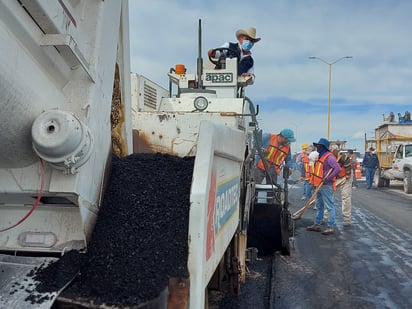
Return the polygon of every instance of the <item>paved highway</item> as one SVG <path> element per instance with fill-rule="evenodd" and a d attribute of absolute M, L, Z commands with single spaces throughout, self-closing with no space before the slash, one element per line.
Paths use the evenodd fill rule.
<path fill-rule="evenodd" d="M 296 221 L 294 242 L 295 248 L 290 257 L 282 258 L 278 256 L 275 260 L 275 274 L 273 282 L 275 308 L 412 308 L 412 197 L 403 193 L 401 184 L 386 188 L 373 188 L 367 191 L 364 181 L 359 181 L 359 188 L 353 191 L 353 225 L 349 228 L 343 227 L 338 193 L 335 198 L 338 210 L 335 235 L 324 236 L 319 233 L 306 231 L 305 227 L 312 223 L 315 213 L 312 209 L 308 210 L 301 219 Z M 297 209 L 304 203 L 299 200 L 301 188 L 297 187 L 291 190 L 292 209 Z"/>
<path fill-rule="evenodd" d="M 249 264 L 249 272 L 246 285 L 241 287 L 241 295 L 236 299 L 224 295 L 209 307 L 223 309 L 229 308 L 246 309 L 300 308 L 304 309 L 317 308 L 379 308 L 412 308 L 412 214 L 412 195 L 403 194 L 402 183 L 396 183 L 389 188 L 374 188 L 367 191 L 364 181 L 359 181 L 359 188 L 353 191 L 353 223 L 351 228 L 344 228 L 340 208 L 339 194 L 335 198 L 338 210 L 335 234 L 326 236 L 316 232 L 308 232 L 305 228 L 313 222 L 315 211 L 310 209 L 295 223 L 294 236 L 291 240 L 294 247 L 290 256 L 283 257 L 278 254 L 263 257 L 254 264 Z M 289 195 L 292 213 L 305 203 L 300 200 L 302 189 L 301 184 L 290 186 Z"/>

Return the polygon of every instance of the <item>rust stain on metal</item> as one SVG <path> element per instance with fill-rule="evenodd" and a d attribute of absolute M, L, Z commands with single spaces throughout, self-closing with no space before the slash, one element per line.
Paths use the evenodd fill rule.
<path fill-rule="evenodd" d="M 174 153 L 172 147 L 168 147 L 164 145 L 162 145 L 160 141 L 164 137 L 160 134 L 157 138 L 159 142 L 159 143 L 152 142 L 154 141 L 153 137 L 149 138 L 145 132 L 137 130 L 133 130 L 132 134 L 133 136 L 133 152 L 136 153 L 157 153 L 157 152 L 170 154 L 174 156 Z M 155 135 L 155 132 L 151 132 L 152 135 Z"/>
<path fill-rule="evenodd" d="M 134 129 L 132 132 L 133 140 L 133 152 L 136 153 L 154 153 L 154 152 L 149 142 L 149 140 L 144 133 Z"/>
<path fill-rule="evenodd" d="M 188 278 L 178 278 L 174 277 L 169 279 L 169 283 L 168 287 L 169 291 L 168 300 L 168 304 L 167 309 L 185 309 L 189 308 L 189 292 L 190 282 Z"/>
<path fill-rule="evenodd" d="M 236 116 L 239 115 L 235 112 L 220 112 L 220 115 L 223 116 Z"/>
<path fill-rule="evenodd" d="M 124 103 L 122 102 L 121 89 L 121 84 L 118 64 L 116 63 L 114 80 L 113 89 L 111 111 L 111 129 L 112 145 L 112 149 L 115 154 L 119 156 L 127 156 L 127 143 L 124 135 L 125 113 Z"/>

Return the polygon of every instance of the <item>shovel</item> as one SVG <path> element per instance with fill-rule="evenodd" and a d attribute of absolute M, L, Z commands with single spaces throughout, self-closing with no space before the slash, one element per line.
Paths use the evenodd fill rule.
<path fill-rule="evenodd" d="M 322 186 L 323 184 L 323 180 L 318 187 L 317 186 L 315 190 L 311 197 L 306 203 L 305 205 L 292 214 L 292 218 L 293 220 L 297 220 L 300 219 L 304 212 L 313 204 L 316 199 L 316 196 L 318 192 Z M 332 169 L 330 169 L 327 174 L 326 177 L 328 177 L 332 171 Z"/>
<path fill-rule="evenodd" d="M 305 205 L 292 214 L 292 218 L 293 220 L 297 220 L 300 219 L 304 212 L 315 202 L 317 193 L 322 186 L 323 185 L 323 181 L 314 191 L 314 192 L 309 200 L 307 201 Z"/>

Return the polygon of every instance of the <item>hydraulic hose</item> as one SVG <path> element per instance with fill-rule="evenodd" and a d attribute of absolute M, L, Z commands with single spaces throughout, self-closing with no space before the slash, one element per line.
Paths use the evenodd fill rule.
<path fill-rule="evenodd" d="M 34 211 L 37 207 L 43 194 L 45 178 L 45 172 L 44 163 L 42 159 L 40 159 L 41 182 L 39 193 L 36 199 L 29 212 L 16 223 L 8 227 L 1 229 L 0 228 L 0 232 L 4 232 L 13 228 L 17 226 L 26 220 Z"/>

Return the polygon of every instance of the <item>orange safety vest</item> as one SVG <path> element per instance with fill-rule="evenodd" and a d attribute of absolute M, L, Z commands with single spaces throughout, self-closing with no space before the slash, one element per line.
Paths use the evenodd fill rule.
<path fill-rule="evenodd" d="M 269 144 L 266 149 L 266 159 L 268 162 L 267 168 L 269 171 L 270 167 L 270 164 L 273 164 L 276 172 L 279 176 L 280 171 L 280 167 L 283 162 L 285 161 L 286 157 L 290 150 L 290 146 L 288 145 L 284 145 L 280 147 L 279 146 L 277 138 L 278 135 L 272 134 L 270 134 L 270 137 Z M 257 167 L 261 169 L 261 170 L 265 170 L 264 164 L 261 158 L 258 162 Z"/>
<path fill-rule="evenodd" d="M 355 156 L 354 154 L 351 154 L 349 155 L 352 163 L 352 168 L 355 172 L 356 167 L 356 163 Z"/>
<path fill-rule="evenodd" d="M 323 177 L 324 166 L 323 166 L 326 159 L 330 156 L 334 156 L 331 152 L 327 152 L 327 153 L 315 162 L 312 176 L 310 182 L 312 184 L 316 187 L 320 185 L 322 183 Z M 333 190 L 336 190 L 335 177 L 332 184 Z"/>
<path fill-rule="evenodd" d="M 337 178 L 341 178 L 346 176 L 346 171 L 341 165 L 341 170 L 337 176 Z"/>
<path fill-rule="evenodd" d="M 301 155 L 302 155 L 302 159 L 303 167 L 305 171 L 305 176 L 306 180 L 309 180 L 313 171 L 313 170 L 309 163 L 309 159 L 308 155 L 304 152 L 302 152 Z"/>
<path fill-rule="evenodd" d="M 341 178 L 346 176 L 346 170 L 343 165 L 344 164 L 340 164 L 341 168 L 341 170 L 337 176 L 337 178 Z M 341 156 L 343 155 L 339 154 L 338 158 L 336 158 L 339 164 L 339 160 L 343 157 Z"/>

